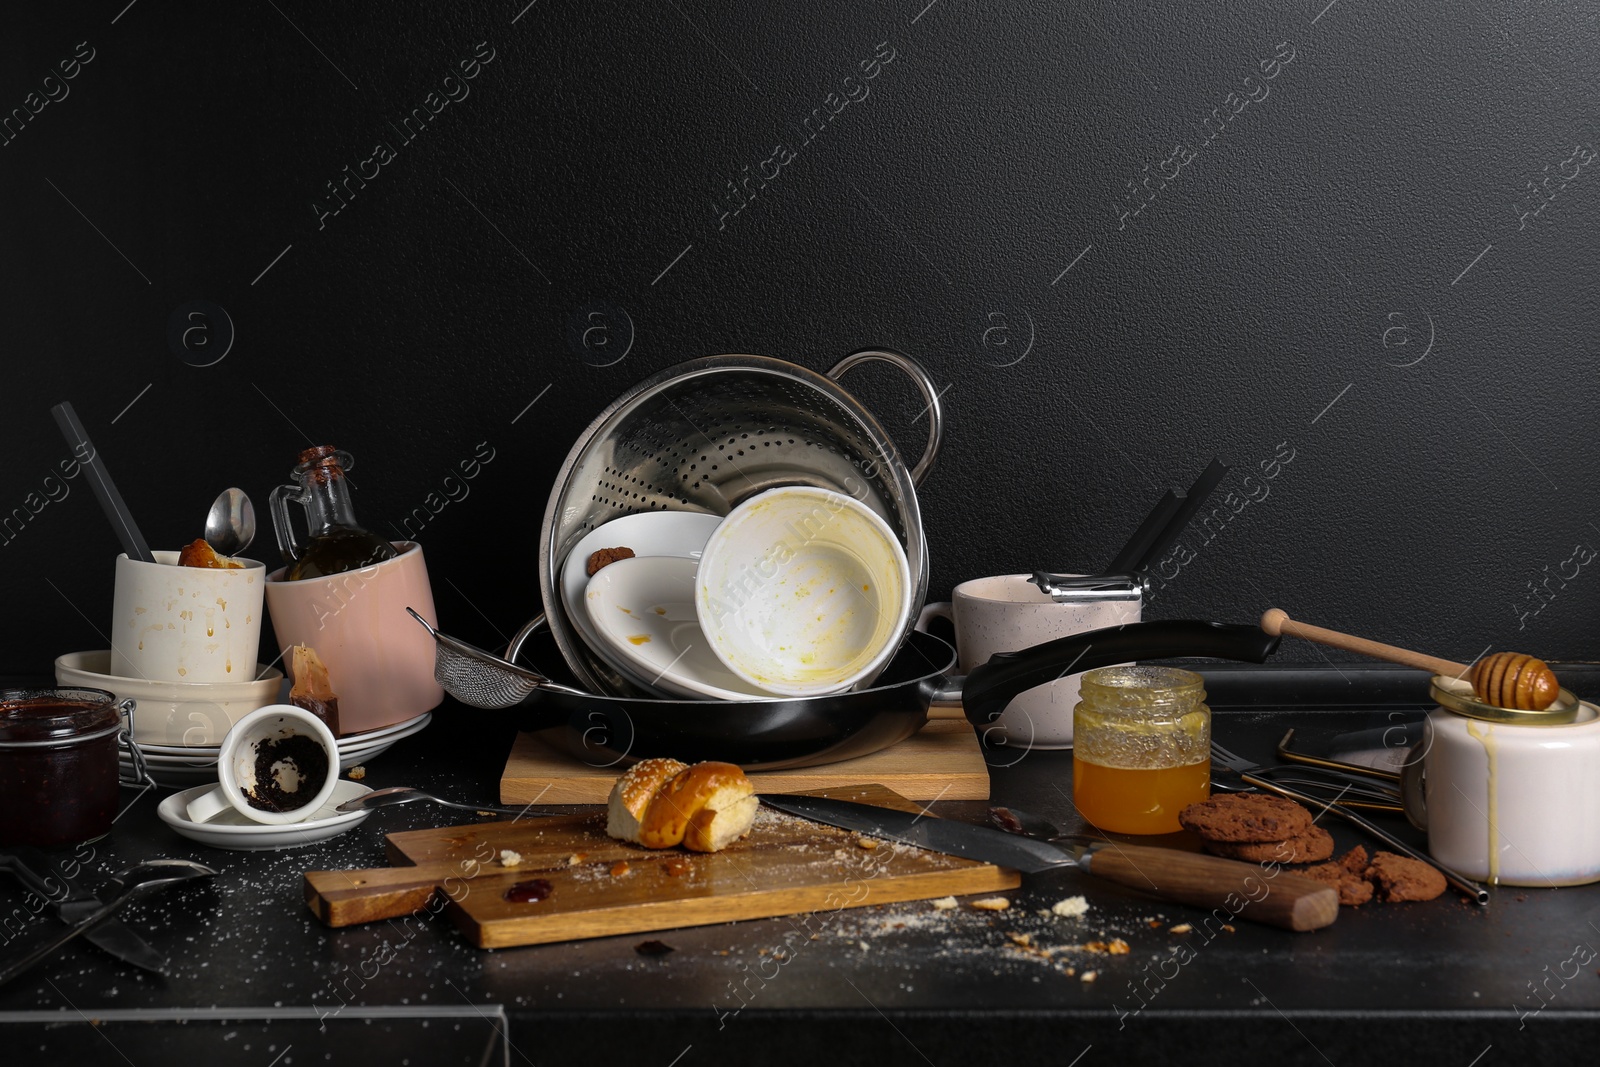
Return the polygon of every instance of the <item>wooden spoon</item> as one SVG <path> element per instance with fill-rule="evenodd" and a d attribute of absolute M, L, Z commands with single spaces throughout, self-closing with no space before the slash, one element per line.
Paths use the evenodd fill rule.
<path fill-rule="evenodd" d="M 1520 710 L 1544 710 L 1559 697 L 1559 683 L 1545 662 L 1526 654 L 1499 652 L 1483 657 L 1470 666 L 1336 631 L 1294 621 L 1282 609 L 1271 608 L 1262 615 L 1261 628 L 1271 635 L 1285 634 L 1456 678 L 1469 677 L 1478 698 L 1496 706 Z"/>

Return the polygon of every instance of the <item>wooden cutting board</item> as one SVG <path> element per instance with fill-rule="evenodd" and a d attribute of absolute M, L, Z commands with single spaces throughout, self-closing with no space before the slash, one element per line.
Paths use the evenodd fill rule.
<path fill-rule="evenodd" d="M 800 792 L 871 782 L 882 784 L 903 797 L 918 800 L 980 800 L 989 798 L 988 770 L 974 728 L 963 719 L 935 719 L 916 734 L 884 751 L 838 763 L 815 767 L 749 774 L 759 792 Z M 622 765 L 595 768 L 556 750 L 530 734 L 518 734 L 500 783 L 502 804 L 576 804 L 605 803 Z"/>
<path fill-rule="evenodd" d="M 716 854 L 697 854 L 678 849 L 654 851 L 608 838 L 603 809 L 591 814 L 472 824 L 390 834 L 386 842 L 393 868 L 306 873 L 306 903 L 327 925 L 341 926 L 444 909 L 477 947 L 496 948 L 641 932 L 1008 889 L 1021 884 L 1018 873 L 975 861 L 886 842 L 863 849 L 858 835 L 763 808 L 749 837 Z M 811 792 L 911 811 L 918 807 L 882 785 L 862 785 Z M 506 898 L 515 886 L 538 881 L 548 884 L 548 893 L 541 901 L 521 903 Z M 521 854 L 521 863 L 509 870 L 498 859 L 503 848 Z"/>

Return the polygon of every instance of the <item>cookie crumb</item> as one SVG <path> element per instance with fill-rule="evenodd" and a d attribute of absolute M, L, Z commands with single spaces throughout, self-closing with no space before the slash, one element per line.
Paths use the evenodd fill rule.
<path fill-rule="evenodd" d="M 351 780 L 359 781 L 364 779 L 366 775 L 366 769 L 363 764 L 351 768 L 347 773 L 347 777 Z"/>
<path fill-rule="evenodd" d="M 1085 915 L 1090 908 L 1086 897 L 1079 895 L 1060 900 L 1053 904 L 1050 910 L 1052 915 L 1062 918 L 1076 918 Z"/>
<path fill-rule="evenodd" d="M 1178 934 L 1185 934 L 1192 932 L 1192 925 L 1188 923 L 1182 923 L 1169 928 L 1169 933 Z"/>
<path fill-rule="evenodd" d="M 574 867 L 579 865 L 585 861 L 587 857 L 587 853 L 574 853 L 567 858 L 566 865 L 570 867 Z"/>
<path fill-rule="evenodd" d="M 970 907 L 977 910 L 990 911 L 1003 911 L 1009 909 L 1010 901 L 1004 897 L 989 897 L 970 902 Z"/>
<path fill-rule="evenodd" d="M 860 848 L 868 850 L 873 850 L 878 847 L 878 843 L 875 839 L 867 837 L 862 837 L 857 839 L 857 844 Z"/>
<path fill-rule="evenodd" d="M 621 877 L 629 873 L 631 866 L 627 861 L 619 861 L 611 867 L 610 871 L 611 877 Z"/>
<path fill-rule="evenodd" d="M 1084 983 L 1093 983 L 1097 978 L 1097 971 L 1091 970 L 1083 973 L 1080 977 L 1080 981 Z"/>
<path fill-rule="evenodd" d="M 519 866 L 522 862 L 523 858 L 521 854 L 513 850 L 507 849 L 502 849 L 499 854 L 499 858 L 501 866 L 507 868 L 514 868 Z"/>
<path fill-rule="evenodd" d="M 958 908 L 958 902 L 954 896 L 948 896 L 931 900 L 930 904 L 933 910 L 938 911 L 949 911 Z"/>

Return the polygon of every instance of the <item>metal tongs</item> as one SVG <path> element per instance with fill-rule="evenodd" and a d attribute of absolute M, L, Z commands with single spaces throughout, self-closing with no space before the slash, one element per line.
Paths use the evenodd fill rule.
<path fill-rule="evenodd" d="M 1120 551 L 1100 574 L 1083 576 L 1036 571 L 1030 580 L 1056 601 L 1126 598 L 1132 594 L 1148 594 L 1151 579 L 1149 568 L 1164 557 L 1230 469 L 1214 457 L 1208 466 L 1184 494 L 1169 490 L 1158 502 Z"/>

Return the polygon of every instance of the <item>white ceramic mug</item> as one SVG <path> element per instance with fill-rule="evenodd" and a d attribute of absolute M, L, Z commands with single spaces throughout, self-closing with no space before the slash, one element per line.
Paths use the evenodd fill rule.
<path fill-rule="evenodd" d="M 178 551 L 155 551 L 155 563 L 133 560 L 123 553 L 116 559 L 110 674 L 156 682 L 208 683 L 245 681 L 257 672 L 265 580 L 264 564 L 240 558 L 241 568 L 202 568 L 177 566 Z"/>
<path fill-rule="evenodd" d="M 1575 722 L 1557 725 L 1528 725 L 1472 719 L 1440 707 L 1428 714 L 1422 743 L 1429 853 L 1438 861 L 1471 878 L 1521 886 L 1570 886 L 1600 881 L 1600 821 L 1593 816 L 1600 808 L 1600 708 L 1581 702 Z"/>
<path fill-rule="evenodd" d="M 952 602 L 933 604 L 924 609 L 918 627 L 933 616 L 951 617 L 956 631 L 960 668 L 965 674 L 999 653 L 1016 652 L 1069 635 L 1141 621 L 1143 604 L 1137 593 L 1121 598 L 1057 602 L 1022 574 L 977 578 L 954 587 Z M 1070 748 L 1081 672 L 1025 691 L 1012 700 L 995 724 L 1006 744 L 1020 748 L 1051 749 Z"/>
<path fill-rule="evenodd" d="M 314 715 L 291 704 L 265 706 L 245 716 L 230 729 L 221 746 L 218 761 L 218 787 L 188 802 L 186 813 L 192 822 L 206 822 L 231 808 L 253 821 L 265 824 L 287 824 L 303 821 L 326 803 L 338 782 L 340 766 L 336 741 L 327 726 Z M 253 806 L 247 795 L 258 787 L 257 764 L 265 746 L 269 755 L 273 746 L 294 735 L 311 739 L 323 752 L 326 762 L 320 783 L 315 781 L 315 770 L 296 766 L 292 760 L 277 759 L 270 769 L 280 789 L 304 801 L 287 810 L 276 811 Z"/>
<path fill-rule="evenodd" d="M 284 582 L 282 569 L 266 578 L 266 600 L 286 667 L 292 665 L 292 648 L 301 643 L 314 649 L 327 669 L 330 684 L 338 698 L 341 734 L 348 735 L 401 723 L 439 706 L 444 692 L 434 678 L 435 644 L 429 633 L 405 612 L 408 606 L 436 626 L 434 602 L 421 546 L 411 542 L 394 542 L 399 555 L 373 566 L 312 579 Z"/>

